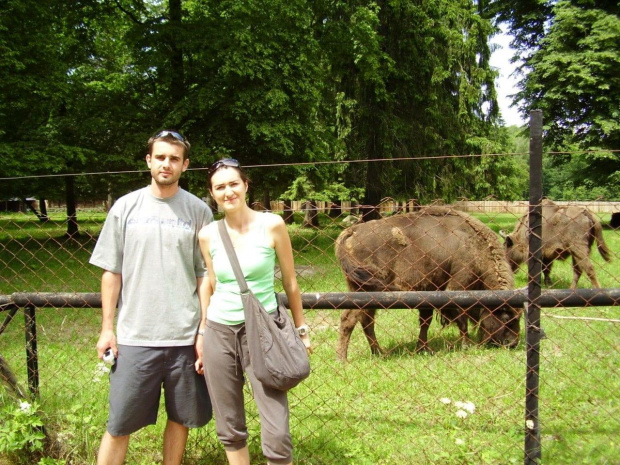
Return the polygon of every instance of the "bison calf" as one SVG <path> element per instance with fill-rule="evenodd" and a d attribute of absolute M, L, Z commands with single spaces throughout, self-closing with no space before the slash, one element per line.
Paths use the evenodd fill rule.
<path fill-rule="evenodd" d="M 591 247 L 596 239 L 599 252 L 606 261 L 611 261 L 610 252 L 604 240 L 600 221 L 586 207 L 570 206 L 559 206 L 546 198 L 542 203 L 542 255 L 544 282 L 548 286 L 552 285 L 550 274 L 553 261 L 557 259 L 563 260 L 572 256 L 573 278 L 570 288 L 575 289 L 584 270 L 594 287 L 599 289 L 600 285 L 590 258 Z M 505 236 L 505 246 L 507 258 L 514 272 L 527 259 L 528 251 L 528 214 L 525 214 L 519 221 L 510 235 Z"/>
<path fill-rule="evenodd" d="M 358 224 L 344 230 L 336 240 L 336 255 L 351 291 L 368 291 L 504 290 L 513 288 L 513 276 L 504 255 L 499 239 L 486 225 L 469 215 L 444 207 L 426 207 L 416 212 Z M 505 306 L 496 309 L 476 308 L 461 310 L 439 309 L 444 324 L 454 322 L 458 325 L 463 340 L 468 340 L 468 321 L 472 320 L 479 325 L 484 342 L 513 347 L 518 344 L 520 309 Z M 357 322 L 361 323 L 373 354 L 382 353 L 374 332 L 375 310 L 352 309 L 343 311 L 341 315 L 338 354 L 341 359 L 346 359 L 351 334 Z M 433 313 L 433 309 L 420 309 L 420 331 L 417 344 L 418 350 L 427 350 L 427 334 Z"/>

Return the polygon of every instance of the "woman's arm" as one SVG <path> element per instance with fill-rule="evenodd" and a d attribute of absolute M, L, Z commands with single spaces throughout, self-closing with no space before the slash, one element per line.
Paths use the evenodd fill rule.
<path fill-rule="evenodd" d="M 269 225 L 269 230 L 272 237 L 282 276 L 282 284 L 287 296 L 296 329 L 306 325 L 301 296 L 301 294 L 296 277 L 292 247 L 291 241 L 283 219 L 277 215 L 270 215 L 272 219 Z M 312 351 L 310 340 L 308 332 L 301 337 L 309 352 Z"/>

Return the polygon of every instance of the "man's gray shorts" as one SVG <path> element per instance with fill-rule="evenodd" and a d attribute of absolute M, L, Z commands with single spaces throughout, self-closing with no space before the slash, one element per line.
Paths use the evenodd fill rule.
<path fill-rule="evenodd" d="M 128 435 L 148 425 L 156 423 L 162 387 L 163 386 L 166 410 L 168 419 L 187 427 L 201 427 L 208 423 L 212 416 L 212 409 L 204 377 L 196 373 L 194 364 L 196 359 L 194 346 L 170 347 L 143 347 L 118 345 L 118 358 L 110 373 L 110 408 L 107 429 L 112 436 L 121 436 Z"/>

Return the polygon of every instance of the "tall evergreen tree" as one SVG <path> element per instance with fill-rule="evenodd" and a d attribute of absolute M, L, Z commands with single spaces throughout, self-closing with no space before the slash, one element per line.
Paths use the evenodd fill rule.
<path fill-rule="evenodd" d="M 556 157 L 547 164 L 548 174 L 558 182 L 556 186 L 547 185 L 547 194 L 584 197 L 577 192 L 589 192 L 592 199 L 601 196 L 611 199 L 620 198 L 620 155 L 616 151 L 620 149 L 620 23 L 618 2 L 593 0 L 574 0 L 557 2 L 538 1 L 531 13 L 532 22 L 524 22 L 520 17 L 519 2 L 497 1 L 493 5 L 499 12 L 498 19 L 508 21 L 522 60 L 521 72 L 524 76 L 517 97 L 521 103 L 520 109 L 525 113 L 532 109 L 543 110 L 546 147 L 554 151 L 566 151 L 572 154 Z"/>
<path fill-rule="evenodd" d="M 329 58 L 340 120 L 348 124 L 337 125 L 345 139 L 349 159 L 387 160 L 403 157 L 421 157 L 478 152 L 489 143 L 498 116 L 494 84 L 494 73 L 489 66 L 488 38 L 494 31 L 489 20 L 484 18 L 471 0 L 430 2 L 399 1 L 395 2 L 337 2 L 336 7 L 326 3 L 319 17 L 324 17 L 321 40 Z M 475 159 L 462 162 L 438 158 L 428 161 L 397 163 L 387 161 L 372 163 L 372 168 L 360 173 L 357 167 L 349 173 L 358 183 L 361 178 L 366 188 L 365 205 L 377 205 L 383 196 L 412 197 L 427 200 L 439 197 L 454 198 L 460 190 L 471 193 L 476 186 L 473 172 L 479 164 Z"/>

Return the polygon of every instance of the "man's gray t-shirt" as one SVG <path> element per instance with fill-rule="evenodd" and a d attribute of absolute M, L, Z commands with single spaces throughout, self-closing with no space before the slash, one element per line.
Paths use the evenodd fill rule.
<path fill-rule="evenodd" d="M 149 186 L 119 198 L 109 212 L 89 263 L 108 271 L 122 275 L 122 287 L 118 305 L 117 342 L 123 345 L 158 347 L 193 345 L 200 318 L 200 311 L 195 278 L 205 276 L 206 269 L 196 237 L 202 227 L 212 221 L 213 215 L 206 203 L 182 189 L 172 197 L 163 199 L 152 196 Z"/>

